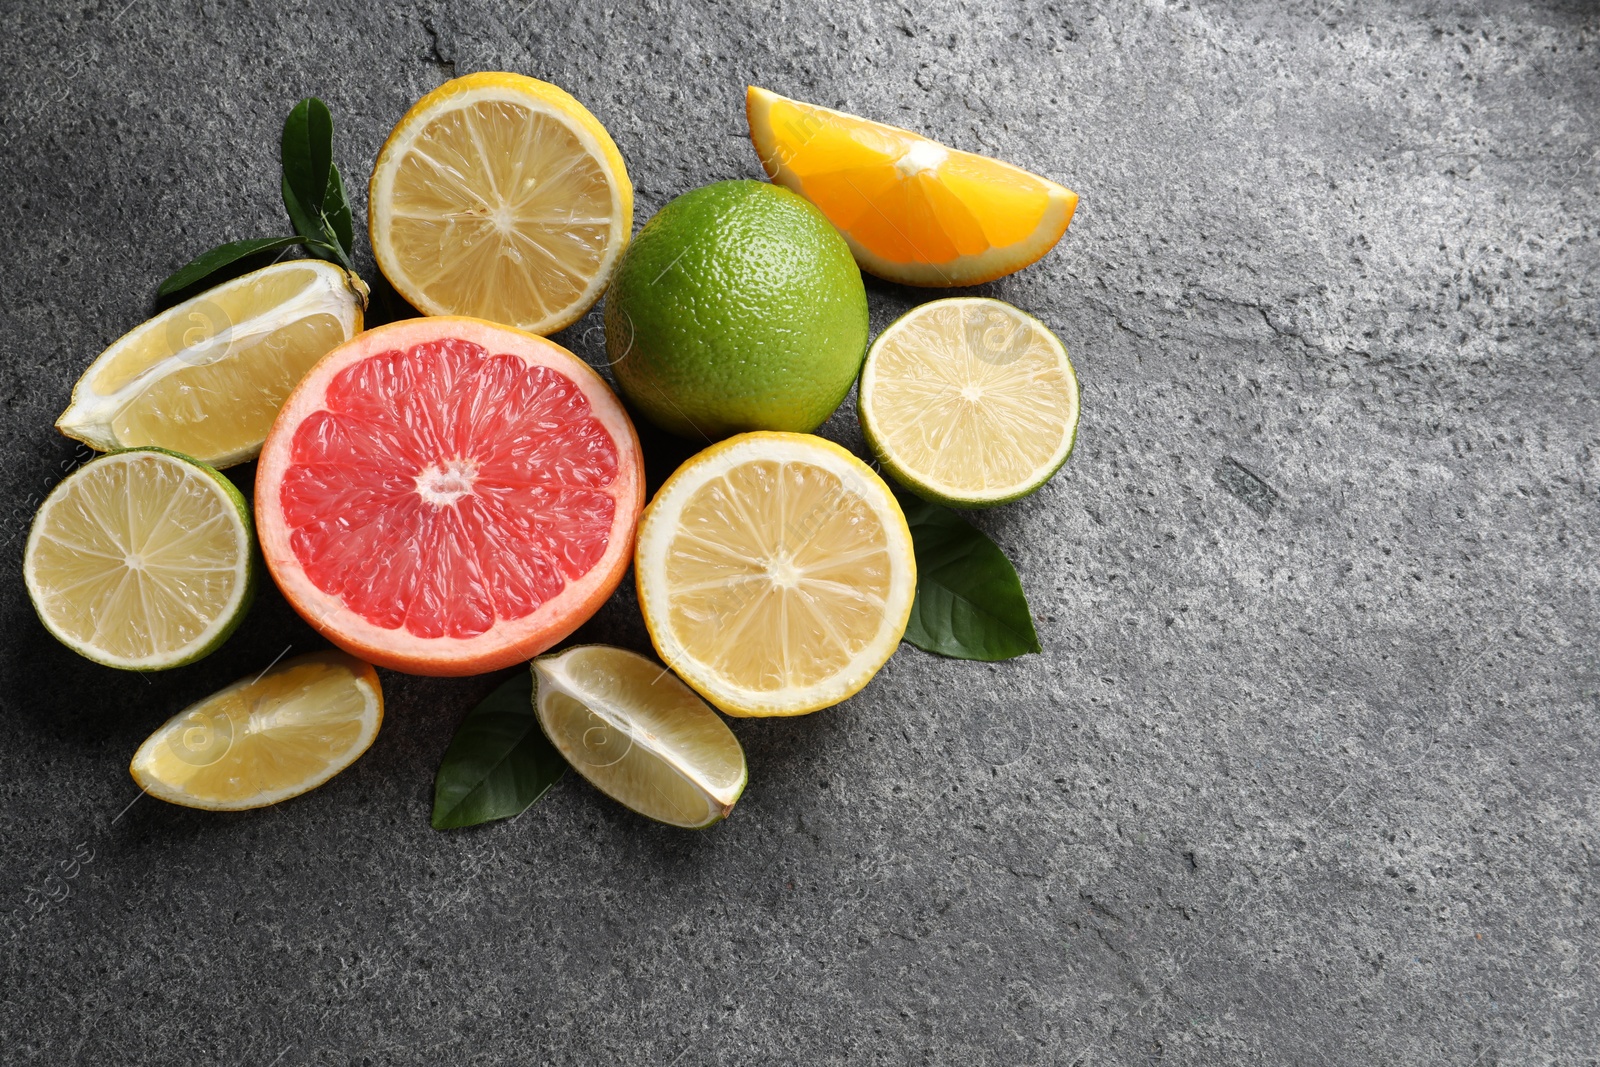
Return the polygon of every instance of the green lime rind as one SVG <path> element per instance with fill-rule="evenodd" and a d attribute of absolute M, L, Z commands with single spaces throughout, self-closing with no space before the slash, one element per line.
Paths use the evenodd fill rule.
<path fill-rule="evenodd" d="M 845 399 L 859 372 L 870 335 L 866 289 L 847 242 L 812 203 L 778 185 L 740 180 L 714 183 L 676 197 L 647 222 L 622 255 L 607 294 L 604 315 L 608 359 L 619 387 L 634 408 L 660 428 L 686 438 L 713 440 L 752 430 L 813 432 Z"/>
<path fill-rule="evenodd" d="M 91 662 L 116 669 L 141 672 L 167 670 L 195 663 L 219 649 L 242 623 L 256 596 L 260 570 L 256 537 L 249 504 L 236 485 L 218 470 L 187 455 L 157 446 L 141 446 L 110 451 L 73 471 L 52 490 L 36 513 L 25 550 L 23 572 L 30 601 L 43 626 L 60 643 Z M 172 458 L 206 475 L 233 506 L 242 527 L 242 545 L 245 575 L 242 590 L 228 616 L 207 638 L 204 643 L 167 659 L 134 663 L 101 652 L 96 648 L 61 631 L 41 605 L 41 592 L 34 577 L 31 563 L 37 542 L 42 532 L 39 519 L 57 496 L 67 491 L 71 483 L 97 464 L 129 453 L 155 453 Z"/>
<path fill-rule="evenodd" d="M 1001 497 L 979 499 L 945 494 L 922 481 L 895 462 L 864 417 L 860 417 L 861 428 L 869 446 L 884 469 L 897 483 L 920 498 L 930 502 L 962 510 L 980 510 L 1015 502 L 1031 495 L 1044 486 L 1062 467 L 1075 449 L 1077 429 L 1081 415 L 1081 408 L 1074 416 L 1070 430 L 1070 440 L 1066 450 L 1059 461 L 1038 476 L 1035 482 L 1015 493 Z"/>
<path fill-rule="evenodd" d="M 908 469 L 896 459 L 874 426 L 869 403 L 858 401 L 858 421 L 869 447 L 883 468 L 900 485 L 920 498 L 932 503 L 963 510 L 980 510 L 1015 502 L 1036 493 L 1057 473 L 1074 452 L 1082 410 L 1081 403 L 1075 405 L 1067 432 L 1067 444 L 1060 457 L 1047 468 L 1041 468 L 1027 484 L 1015 492 L 999 496 L 948 493 L 931 484 Z M 907 311 L 882 331 L 874 341 L 863 364 L 863 376 L 884 339 L 903 321 L 930 306 L 926 303 Z M 1040 319 L 1007 304 L 1012 311 L 1036 324 L 1038 328 L 1051 337 L 1056 337 Z M 1056 338 L 1075 388 L 1078 384 L 1077 374 L 1064 345 Z M 947 298 L 957 300 L 971 298 Z"/>

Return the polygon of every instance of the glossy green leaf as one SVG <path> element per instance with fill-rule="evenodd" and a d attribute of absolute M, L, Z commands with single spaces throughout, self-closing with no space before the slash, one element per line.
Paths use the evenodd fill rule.
<path fill-rule="evenodd" d="M 304 240 L 309 254 L 353 270 L 348 256 L 340 244 L 339 239 L 326 219 L 307 211 L 291 187 L 287 175 L 282 179 L 282 190 L 285 207 L 297 231 Z"/>
<path fill-rule="evenodd" d="M 341 174 L 337 166 L 331 166 L 329 182 L 325 195 L 322 214 L 347 257 L 353 256 L 353 221 L 351 209 Z"/>
<path fill-rule="evenodd" d="M 525 810 L 565 773 L 567 763 L 546 738 L 538 723 L 532 701 L 532 671 L 523 669 L 493 692 L 466 716 L 448 747 L 436 776 L 432 823 L 435 829 L 454 829 L 514 816 Z"/>
<path fill-rule="evenodd" d="M 158 295 L 164 297 L 185 289 L 244 258 L 260 253 L 304 243 L 304 239 L 299 236 L 284 237 L 235 241 L 216 247 L 200 255 L 162 281 L 158 289 Z"/>
<path fill-rule="evenodd" d="M 286 120 L 282 135 L 280 156 L 285 186 L 292 191 L 299 204 L 314 219 L 322 212 L 332 166 L 332 145 L 333 127 L 331 113 L 319 98 L 311 97 L 299 101 Z"/>
<path fill-rule="evenodd" d="M 904 639 L 924 650 L 956 658 L 996 661 L 1041 651 L 1027 601 L 1014 567 L 995 543 L 952 510 L 907 496 L 901 501 L 913 539 L 918 573 L 917 591 Z"/>
<path fill-rule="evenodd" d="M 322 100 L 310 96 L 295 106 L 285 123 L 281 145 L 282 180 L 281 191 L 285 207 L 294 226 L 313 255 L 352 270 L 353 220 L 342 176 L 333 162 L 333 124 L 331 114 Z"/>

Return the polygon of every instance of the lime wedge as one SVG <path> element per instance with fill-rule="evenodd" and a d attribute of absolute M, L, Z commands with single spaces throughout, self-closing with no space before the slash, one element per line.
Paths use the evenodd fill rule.
<path fill-rule="evenodd" d="M 727 816 L 744 789 L 748 773 L 742 748 L 722 719 L 675 675 L 646 657 L 616 647 L 582 646 L 534 660 L 536 712 L 542 727 L 557 750 L 595 787 L 641 815 L 678 827 L 704 828 Z"/>
<path fill-rule="evenodd" d="M 187 457 L 153 448 L 115 452 L 76 469 L 51 492 L 35 517 L 25 551 L 24 578 L 33 606 L 52 635 L 79 654 L 110 667 L 160 671 L 196 661 L 220 646 L 243 619 L 254 590 L 253 530 L 245 500 L 232 483 L 218 472 Z"/>
<path fill-rule="evenodd" d="M 1037 490 L 1062 466 L 1073 448 L 1079 416 L 1079 384 L 1063 344 L 1039 320 L 1002 301 L 984 298 L 951 298 L 920 305 L 893 323 L 872 343 L 860 380 L 859 415 L 867 441 L 891 475 L 918 495 L 938 503 L 965 508 L 987 507 L 1016 500 Z"/>

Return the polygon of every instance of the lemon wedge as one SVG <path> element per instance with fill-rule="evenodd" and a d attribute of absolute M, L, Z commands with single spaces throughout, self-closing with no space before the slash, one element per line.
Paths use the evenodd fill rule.
<path fill-rule="evenodd" d="M 285 660 L 255 677 L 244 679 L 188 707 L 164 724 L 141 745 L 130 763 L 130 773 L 142 791 L 177 805 L 214 810 L 244 810 L 276 803 L 318 787 L 354 762 L 373 742 L 382 720 L 383 697 L 375 669 L 342 652 L 328 651 Z"/>
<path fill-rule="evenodd" d="M 361 332 L 367 287 L 354 275 L 333 264 L 315 260 L 298 260 L 275 264 L 217 286 L 150 319 L 112 344 L 89 366 L 74 388 L 70 404 L 55 424 L 62 433 L 102 451 L 153 445 L 188 455 L 217 468 L 254 459 L 284 401 L 301 378 L 325 353 Z"/>

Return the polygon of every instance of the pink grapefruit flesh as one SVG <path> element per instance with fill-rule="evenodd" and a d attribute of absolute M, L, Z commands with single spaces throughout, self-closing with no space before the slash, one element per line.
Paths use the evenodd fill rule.
<path fill-rule="evenodd" d="M 541 337 L 471 318 L 432 317 L 399 322 L 364 333 L 328 354 L 302 381 L 281 410 L 261 454 L 256 483 L 256 515 L 266 564 L 287 599 L 313 627 L 341 648 L 381 666 L 421 675 L 480 674 L 527 660 L 567 636 L 611 595 L 627 568 L 643 497 L 642 461 L 635 431 L 615 395 L 593 370 L 567 350 Z"/>

